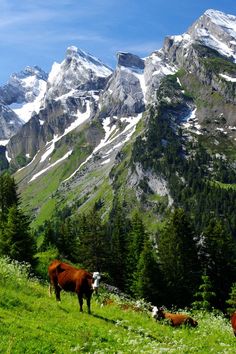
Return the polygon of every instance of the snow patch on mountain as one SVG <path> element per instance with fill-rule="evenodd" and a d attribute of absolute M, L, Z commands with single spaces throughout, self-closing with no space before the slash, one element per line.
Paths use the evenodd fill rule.
<path fill-rule="evenodd" d="M 181 122 L 181 126 L 186 129 L 198 135 L 202 135 L 201 129 L 201 125 L 199 124 L 198 119 L 196 114 L 197 108 L 191 110 L 189 114 L 183 118 L 183 121 Z"/>
<path fill-rule="evenodd" d="M 235 41 L 236 37 L 236 16 L 226 14 L 222 12 L 215 10 L 210 9 L 205 12 L 190 28 L 187 33 L 190 35 L 192 40 L 201 42 L 203 44 L 211 48 L 217 50 L 221 54 L 228 57 L 232 57 L 236 62 L 236 45 Z"/>
<path fill-rule="evenodd" d="M 234 82 L 236 82 L 236 77 L 231 77 L 227 75 L 223 74 L 218 74 L 227 81 Z"/>
<path fill-rule="evenodd" d="M 87 103 L 87 108 L 85 112 L 83 113 L 77 112 L 77 118 L 69 127 L 65 129 L 64 133 L 61 135 L 60 136 L 56 135 L 54 137 L 51 141 L 46 144 L 46 147 L 48 144 L 48 147 L 46 151 L 42 156 L 40 162 L 42 162 L 46 160 L 48 156 L 50 156 L 53 151 L 54 151 L 56 142 L 60 140 L 61 138 L 69 133 L 86 121 L 89 118 L 90 114 L 90 107 L 88 101 Z"/>
<path fill-rule="evenodd" d="M 50 169 L 58 164 L 69 157 L 72 154 L 73 150 L 71 150 L 67 152 L 63 157 L 59 159 L 55 162 L 52 164 L 51 164 L 39 172 L 34 175 L 30 180 L 29 183 L 33 181 L 41 175 L 48 171 Z"/>
<path fill-rule="evenodd" d="M 7 140 L 0 140 L 0 145 L 5 146 L 6 146 L 9 141 L 9 139 Z"/>
<path fill-rule="evenodd" d="M 209 17 L 211 20 L 213 22 L 219 26 L 223 27 L 229 32 L 232 37 L 236 37 L 236 16 L 228 14 L 223 13 L 223 12 L 212 9 L 208 9 L 204 14 L 204 15 Z"/>
<path fill-rule="evenodd" d="M 48 78 L 48 82 L 49 84 L 53 84 L 54 81 L 57 80 L 58 75 L 60 75 L 61 65 L 60 63 L 54 62 L 52 66 L 52 68 L 49 74 Z"/>
<path fill-rule="evenodd" d="M 22 121 L 26 122 L 31 118 L 33 113 L 39 113 L 40 109 L 42 106 L 43 100 L 46 90 L 47 83 L 46 82 L 42 80 L 38 80 L 37 83 L 36 88 L 37 86 L 37 92 L 36 90 L 33 92 L 37 93 L 34 100 L 29 102 L 23 103 L 17 104 L 19 103 L 14 103 L 10 105 L 10 107 L 18 116 Z M 34 78 L 29 78 L 31 79 L 26 82 L 29 83 L 35 82 Z"/>
<path fill-rule="evenodd" d="M 78 127 L 82 124 L 89 118 L 90 114 L 90 107 L 89 102 L 86 102 L 86 112 L 82 113 L 78 111 L 77 114 L 75 121 L 67 128 L 65 130 L 63 134 L 59 136 L 54 134 L 54 138 L 46 144 L 46 150 L 42 156 L 41 155 L 40 163 L 42 163 L 47 160 L 53 152 L 54 151 L 56 142 L 60 140 L 63 137 Z M 51 164 L 50 164 L 45 168 L 33 175 L 29 182 L 33 181 L 41 175 L 71 155 L 72 151 L 71 149 L 71 151 L 66 153 L 63 157 L 59 159 L 55 162 Z M 36 157 L 40 152 L 39 150 L 31 162 L 22 168 L 21 169 L 21 170 L 27 168 L 34 161 Z"/>
<path fill-rule="evenodd" d="M 85 161 L 81 163 L 77 169 L 67 178 L 62 182 L 66 182 L 72 178 L 81 168 L 83 166 L 90 160 L 92 159 L 97 152 L 110 145 L 111 144 L 120 137 L 126 134 L 126 137 L 118 144 L 112 147 L 109 151 L 104 154 L 105 160 L 102 162 L 106 164 L 110 161 L 108 155 L 108 154 L 113 152 L 118 146 L 120 147 L 124 145 L 130 138 L 134 132 L 137 124 L 141 118 L 142 116 L 142 112 L 135 117 L 126 117 L 120 118 L 121 122 L 126 123 L 128 123 L 127 124 L 124 130 L 122 130 L 119 134 L 115 135 L 114 134 L 117 128 L 116 123 L 115 123 L 111 125 L 111 119 L 112 118 L 108 117 L 103 120 L 103 127 L 105 132 L 105 136 L 104 137 L 101 141 L 95 148 L 91 154 L 87 157 Z M 116 117 L 113 117 L 113 121 L 114 119 Z"/>

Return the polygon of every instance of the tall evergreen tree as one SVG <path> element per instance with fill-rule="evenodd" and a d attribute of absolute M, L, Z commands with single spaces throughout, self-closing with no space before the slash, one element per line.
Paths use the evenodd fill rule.
<path fill-rule="evenodd" d="M 94 209 L 86 215 L 79 218 L 79 229 L 78 233 L 79 243 L 78 262 L 82 264 L 86 268 L 91 271 L 107 271 L 108 267 L 107 261 L 108 247 L 108 242 L 106 238 L 105 229 L 103 225 L 100 217 L 99 212 Z"/>
<path fill-rule="evenodd" d="M 224 309 L 225 303 L 232 283 L 236 281 L 236 245 L 231 235 L 223 224 L 221 220 L 211 219 L 208 225 L 204 230 L 202 235 L 201 250 L 201 263 L 204 267 L 203 271 L 212 279 L 213 288 L 217 295 L 215 306 Z"/>
<path fill-rule="evenodd" d="M 112 211 L 109 217 L 109 221 L 107 225 L 107 234 L 108 232 L 110 242 L 109 243 L 109 272 L 112 279 L 113 279 L 114 285 L 118 287 L 122 290 L 124 290 L 125 284 L 126 274 L 127 252 L 127 236 L 129 232 L 130 227 L 130 223 L 126 215 L 126 209 L 117 202 L 114 206 Z"/>
<path fill-rule="evenodd" d="M 40 247 L 40 251 L 44 251 L 52 246 L 55 246 L 56 244 L 56 234 L 55 232 L 53 223 L 50 221 L 48 220 L 44 223 L 43 228 L 43 241 Z"/>
<path fill-rule="evenodd" d="M 63 259 L 64 258 L 65 258 L 73 262 L 77 262 L 78 258 L 79 250 L 79 241 L 77 231 L 75 226 L 73 220 L 72 220 L 68 218 L 63 222 L 62 222 L 59 228 L 58 233 L 57 241 L 56 242 L 58 250 Z"/>
<path fill-rule="evenodd" d="M 144 242 L 147 237 L 147 236 L 144 224 L 141 217 L 138 213 L 137 213 L 136 212 L 131 221 L 131 229 L 128 235 L 128 250 L 127 257 L 126 280 L 126 291 L 132 293 L 133 282 L 135 281 L 135 276 L 137 269 L 139 259 L 144 246 Z"/>
<path fill-rule="evenodd" d="M 158 246 L 161 270 L 166 284 L 167 295 L 166 300 L 169 304 L 188 305 L 191 301 L 197 285 L 199 276 L 199 269 L 196 246 L 194 240 L 195 233 L 189 218 L 187 216 L 182 209 L 176 209 L 166 224 L 159 237 Z"/>
<path fill-rule="evenodd" d="M 160 270 L 157 261 L 157 257 L 155 256 L 155 252 L 152 243 L 147 238 L 144 242 L 144 246 L 139 258 L 137 266 L 137 270 L 134 275 L 134 279 L 132 287 L 133 292 L 136 297 L 143 298 L 148 301 L 154 304 L 157 304 L 162 302 L 163 283 Z"/>
<path fill-rule="evenodd" d="M 30 221 L 16 205 L 9 208 L 9 210 L 6 223 L 4 225 L 4 230 L 2 230 L 0 241 L 0 252 L 4 255 L 6 255 L 13 259 L 20 261 L 25 261 L 33 263 L 33 257 L 36 250 L 34 241 L 30 231 L 29 225 Z"/>
<path fill-rule="evenodd" d="M 17 189 L 15 181 L 13 177 L 11 177 L 8 173 L 0 175 L 0 220 L 4 221 L 6 220 L 9 208 L 15 205 L 19 206 L 19 198 L 17 194 Z"/>

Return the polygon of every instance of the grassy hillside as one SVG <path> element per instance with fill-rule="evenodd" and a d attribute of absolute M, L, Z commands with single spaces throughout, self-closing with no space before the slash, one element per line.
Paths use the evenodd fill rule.
<path fill-rule="evenodd" d="M 92 300 L 92 315 L 88 315 L 84 305 L 84 313 L 79 313 L 77 299 L 74 294 L 62 293 L 62 303 L 56 303 L 54 296 L 49 299 L 47 286 L 39 283 L 37 279 L 28 280 L 28 268 L 17 265 L 0 258 L 0 322 L 1 326 L 0 347 L 0 353 L 61 353 L 132 353 L 160 353 L 164 352 L 173 353 L 235 353 L 236 347 L 236 341 L 234 337 L 228 320 L 219 315 L 195 313 L 194 317 L 200 322 L 198 328 L 173 328 L 166 324 L 154 321 L 146 311 L 138 310 L 134 303 L 121 301 L 117 297 L 104 293 L 98 297 L 94 296 Z M 100 304 L 106 299 L 104 306 Z"/>

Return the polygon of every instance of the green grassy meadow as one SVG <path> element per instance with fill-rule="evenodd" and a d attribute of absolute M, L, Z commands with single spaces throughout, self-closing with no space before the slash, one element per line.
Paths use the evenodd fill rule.
<path fill-rule="evenodd" d="M 76 295 L 62 292 L 62 303 L 57 303 L 54 295 L 50 298 L 48 294 L 48 284 L 42 284 L 36 278 L 28 279 L 28 269 L 16 263 L 11 263 L 0 257 L 0 353 L 44 353 L 56 353 L 60 354 L 69 353 L 179 353 L 236 353 L 236 339 L 233 335 L 229 320 L 220 315 L 206 314 L 199 312 L 194 313 L 193 317 L 198 320 L 199 324 L 198 328 L 190 328 L 186 327 L 174 328 L 164 323 L 156 322 L 144 308 L 139 306 L 135 302 L 122 300 L 115 296 L 104 292 L 100 295 L 92 297 L 92 314 L 88 315 L 86 304 L 84 304 L 84 312 L 80 313 Z"/>

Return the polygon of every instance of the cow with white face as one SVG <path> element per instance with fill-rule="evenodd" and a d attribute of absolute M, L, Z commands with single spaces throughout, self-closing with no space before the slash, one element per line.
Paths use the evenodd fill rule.
<path fill-rule="evenodd" d="M 93 283 L 92 285 L 93 289 L 96 293 L 98 292 L 99 284 L 101 277 L 101 276 L 99 272 L 93 272 Z"/>
<path fill-rule="evenodd" d="M 83 310 L 83 297 L 86 298 L 88 310 L 88 313 L 90 313 L 90 306 L 91 298 L 93 291 L 98 291 L 99 283 L 101 277 L 99 272 L 95 272 L 92 274 L 83 269 L 79 269 L 74 267 L 69 264 L 62 262 L 58 260 L 54 260 L 48 267 L 48 272 L 50 280 L 50 294 L 53 286 L 54 287 L 57 301 L 60 301 L 60 294 L 61 290 L 69 291 L 77 293 L 81 313 Z"/>

